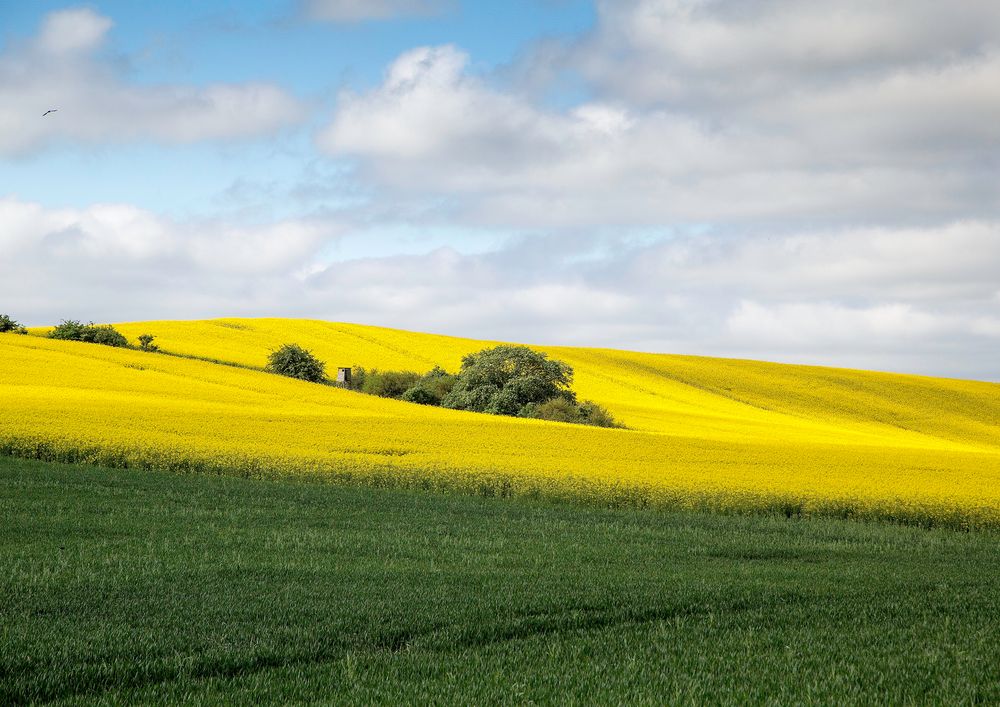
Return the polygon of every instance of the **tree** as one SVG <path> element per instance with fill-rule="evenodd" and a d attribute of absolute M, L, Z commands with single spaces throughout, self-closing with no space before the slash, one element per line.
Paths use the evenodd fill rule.
<path fill-rule="evenodd" d="M 442 401 L 443 407 L 505 415 L 520 415 L 531 404 L 539 405 L 557 397 L 562 397 L 571 403 L 575 403 L 575 396 L 570 389 L 574 373 L 570 366 L 560 361 L 549 359 L 547 355 L 524 346 L 502 345 L 465 356 L 462 360 L 461 369 L 454 386 Z"/>
<path fill-rule="evenodd" d="M 19 323 L 6 314 L 0 314 L 0 333 L 12 332 L 18 334 L 27 334 L 27 329 Z"/>
<path fill-rule="evenodd" d="M 159 347 L 153 343 L 155 336 L 147 333 L 139 336 L 138 338 L 140 351 L 155 352 L 159 350 Z"/>
<path fill-rule="evenodd" d="M 278 374 L 311 382 L 322 382 L 326 381 L 325 364 L 317 359 L 311 352 L 293 343 L 282 346 L 269 355 L 269 362 L 265 370 Z"/>

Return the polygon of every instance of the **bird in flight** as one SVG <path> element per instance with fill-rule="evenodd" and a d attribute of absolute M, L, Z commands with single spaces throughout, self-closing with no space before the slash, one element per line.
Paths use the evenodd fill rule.
<path fill-rule="evenodd" d="M 49 113 L 53 113 L 57 111 L 59 109 L 50 109 L 45 112 L 42 117 L 44 117 L 48 115 Z"/>

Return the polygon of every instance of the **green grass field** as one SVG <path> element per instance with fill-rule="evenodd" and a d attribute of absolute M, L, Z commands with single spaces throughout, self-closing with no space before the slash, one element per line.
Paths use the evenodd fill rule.
<path fill-rule="evenodd" d="M 0 704 L 45 701 L 80 703 L 153 701 L 230 702 L 613 702 L 617 703 L 736 702 L 999 702 L 1000 687 L 1000 536 L 839 521 L 622 511 L 416 492 L 96 469 L 0 458 Z"/>

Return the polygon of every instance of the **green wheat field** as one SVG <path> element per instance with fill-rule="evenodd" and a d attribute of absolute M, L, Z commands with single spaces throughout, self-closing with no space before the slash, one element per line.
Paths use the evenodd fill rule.
<path fill-rule="evenodd" d="M 116 470 L 0 458 L 0 703 L 111 704 L 144 702 L 503 703 L 990 703 L 1000 702 L 1000 537 L 995 534 L 824 519 L 605 509 L 556 502 L 503 500 L 429 492 Z"/>

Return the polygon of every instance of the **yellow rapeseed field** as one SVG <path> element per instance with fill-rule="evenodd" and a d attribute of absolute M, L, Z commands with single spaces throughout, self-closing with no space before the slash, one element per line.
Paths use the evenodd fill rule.
<path fill-rule="evenodd" d="M 577 394 L 603 404 L 631 429 L 612 430 L 428 408 L 198 360 L 14 335 L 0 335 L 0 452 L 106 464 L 256 475 L 279 473 L 350 477 L 372 483 L 401 483 L 472 490 L 493 494 L 534 494 L 590 498 L 605 502 L 741 510 L 777 509 L 792 513 L 828 513 L 967 526 L 1000 525 L 1000 385 L 839 369 L 581 348 L 537 347 L 575 367 Z M 149 331 L 165 351 L 262 367 L 270 350 L 291 341 L 309 348 L 332 368 L 343 365 L 424 371 L 437 364 L 456 371 L 462 356 L 492 343 L 355 325 L 280 319 L 232 320 L 197 322 L 148 322 L 116 326 L 132 340 Z"/>

